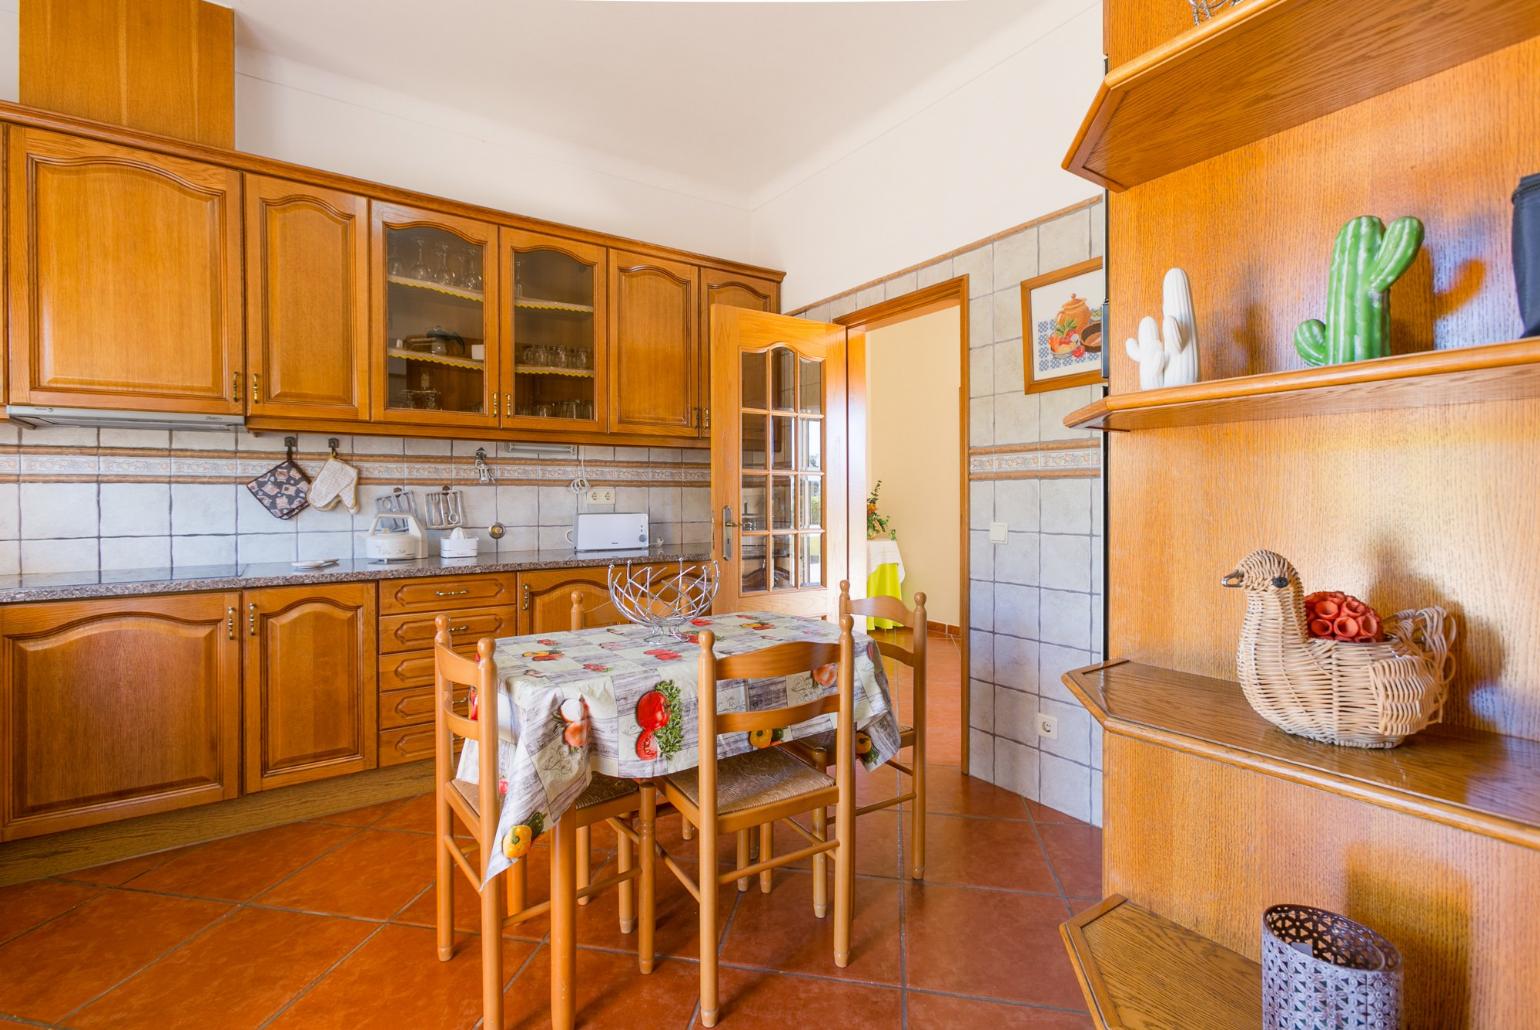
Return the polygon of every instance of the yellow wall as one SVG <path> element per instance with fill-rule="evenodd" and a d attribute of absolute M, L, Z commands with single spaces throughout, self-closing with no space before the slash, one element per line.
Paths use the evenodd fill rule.
<path fill-rule="evenodd" d="M 869 408 L 867 433 L 868 487 L 882 480 L 879 510 L 891 518 L 908 574 L 903 584 L 906 603 L 916 591 L 926 592 L 930 620 L 959 625 L 959 551 L 964 530 L 960 518 L 960 464 L 959 419 L 960 399 L 959 312 L 953 308 L 870 332 L 867 345 Z"/>

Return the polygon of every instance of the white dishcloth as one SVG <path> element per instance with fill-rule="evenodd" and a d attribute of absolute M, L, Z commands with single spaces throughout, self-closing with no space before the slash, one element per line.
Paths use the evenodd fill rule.
<path fill-rule="evenodd" d="M 310 485 L 308 499 L 311 506 L 321 510 L 329 510 L 341 501 L 350 513 L 358 513 L 360 509 L 357 493 L 359 471 L 337 458 L 333 457 L 328 459 Z"/>

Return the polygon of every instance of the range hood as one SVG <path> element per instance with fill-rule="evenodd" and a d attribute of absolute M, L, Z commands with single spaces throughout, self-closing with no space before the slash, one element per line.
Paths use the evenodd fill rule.
<path fill-rule="evenodd" d="M 42 428 L 54 426 L 82 426 L 98 428 L 234 431 L 244 427 L 244 417 L 239 415 L 149 412 L 141 411 L 22 405 L 6 406 L 6 415 L 10 420 L 31 428 Z"/>

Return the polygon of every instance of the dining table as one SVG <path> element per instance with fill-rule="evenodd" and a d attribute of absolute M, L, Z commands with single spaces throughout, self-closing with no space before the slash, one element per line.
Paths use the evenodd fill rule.
<path fill-rule="evenodd" d="M 496 639 L 494 657 L 498 672 L 496 708 L 500 743 L 498 758 L 500 813 L 494 845 L 483 858 L 487 883 L 509 868 L 579 800 L 595 772 L 613 777 L 646 780 L 694 768 L 700 763 L 697 714 L 700 632 L 713 632 L 717 657 L 733 656 L 790 641 L 838 642 L 839 625 L 831 620 L 770 612 L 738 612 L 690 619 L 677 637 L 634 624 Z M 857 759 L 868 769 L 883 765 L 899 751 L 899 730 L 881 657 L 872 638 L 854 630 L 854 713 Z M 829 665 L 784 678 L 726 681 L 715 684 L 718 713 L 763 710 L 797 705 L 837 692 L 836 667 Z M 716 750 L 719 760 L 834 729 L 837 717 L 830 712 L 775 732 L 768 743 L 743 733 L 718 736 Z M 479 781 L 478 743 L 466 741 L 456 776 L 473 783 Z M 475 717 L 494 703 L 477 698 Z"/>

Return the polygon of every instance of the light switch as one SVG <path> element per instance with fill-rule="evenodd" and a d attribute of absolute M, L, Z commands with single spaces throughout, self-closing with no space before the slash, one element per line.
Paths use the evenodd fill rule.
<path fill-rule="evenodd" d="M 1007 543 L 1008 523 L 1002 522 L 991 522 L 989 529 L 989 539 L 991 543 Z"/>

